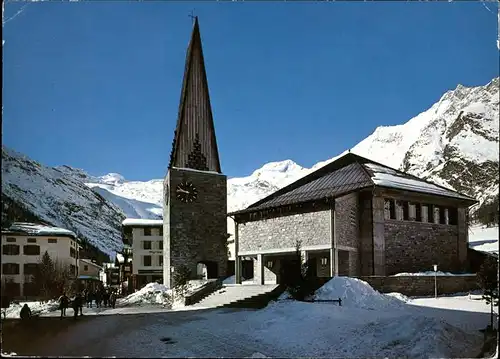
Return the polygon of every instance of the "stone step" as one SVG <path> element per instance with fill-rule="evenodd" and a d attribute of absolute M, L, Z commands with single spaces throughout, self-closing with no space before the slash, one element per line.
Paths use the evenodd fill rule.
<path fill-rule="evenodd" d="M 193 307 L 209 307 L 214 308 L 221 307 L 232 304 L 235 305 L 247 301 L 251 301 L 257 299 L 261 296 L 266 295 L 277 287 L 277 285 L 232 285 L 228 286 L 225 286 L 208 296 L 198 303 L 194 304 Z"/>

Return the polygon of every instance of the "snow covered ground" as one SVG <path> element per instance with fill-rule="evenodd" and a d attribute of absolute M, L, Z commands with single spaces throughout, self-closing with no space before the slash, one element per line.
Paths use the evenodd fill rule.
<path fill-rule="evenodd" d="M 11 303 L 9 307 L 5 310 L 6 318 L 20 318 L 20 312 L 24 304 L 28 304 L 29 309 L 30 308 L 33 315 L 42 315 L 58 309 L 58 303 L 52 300 L 47 302 L 33 301 L 24 301 L 17 303 Z"/>
<path fill-rule="evenodd" d="M 435 298 L 408 298 L 398 293 L 381 294 L 371 288 L 367 283 L 357 279 L 336 277 L 316 292 L 316 299 L 343 299 L 342 307 L 335 303 L 309 303 L 286 300 L 273 301 L 263 310 L 227 310 L 223 309 L 191 311 L 188 306 L 180 311 L 173 311 L 151 304 L 134 305 L 113 309 L 103 309 L 100 313 L 99 339 L 94 332 L 92 321 L 84 321 L 69 332 L 62 333 L 60 338 L 53 338 L 55 354 L 66 355 L 170 357 L 305 357 L 406 357 L 417 358 L 440 357 L 475 357 L 481 349 L 482 335 L 479 330 L 485 328 L 489 321 L 489 306 L 477 295 L 451 296 Z M 151 282 L 143 293 L 169 292 L 162 286 Z M 126 316 L 104 314 L 142 314 Z"/>

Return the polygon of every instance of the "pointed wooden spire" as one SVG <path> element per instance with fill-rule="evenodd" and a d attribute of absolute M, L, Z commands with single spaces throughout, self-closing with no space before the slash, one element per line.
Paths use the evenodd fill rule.
<path fill-rule="evenodd" d="M 172 149 L 169 167 L 186 168 L 209 171 L 221 173 L 220 164 L 211 107 L 199 27 L 198 19 L 195 15 L 191 39 L 188 47 L 177 122 Z"/>

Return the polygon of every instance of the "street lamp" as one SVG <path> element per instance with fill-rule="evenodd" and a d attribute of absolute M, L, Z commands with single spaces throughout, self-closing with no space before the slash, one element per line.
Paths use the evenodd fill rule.
<path fill-rule="evenodd" d="M 434 264 L 433 267 L 435 275 L 435 297 L 437 300 L 437 269 L 438 265 L 436 264 Z"/>

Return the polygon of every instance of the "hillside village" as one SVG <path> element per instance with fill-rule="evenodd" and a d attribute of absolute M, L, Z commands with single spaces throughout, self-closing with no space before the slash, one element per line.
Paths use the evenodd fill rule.
<path fill-rule="evenodd" d="M 432 107 L 398 126 L 380 126 L 365 140 L 337 155 L 306 169 L 291 160 L 268 163 L 245 178 L 227 178 L 222 171 L 207 84 L 199 22 L 194 16 L 183 79 L 180 108 L 166 178 L 131 182 L 116 172 L 97 177 L 67 164 L 52 168 L 2 145 L 2 300 L 4 332 L 11 329 L 26 305 L 31 306 L 30 316 L 41 322 L 65 316 L 65 307 L 90 335 L 82 343 L 92 343 L 94 333 L 86 317 L 117 318 L 119 313 L 132 315 L 136 332 L 112 332 L 116 337 L 113 345 L 100 339 L 86 348 L 62 329 L 56 329 L 68 349 L 36 339 L 31 348 L 23 347 L 14 334 L 7 334 L 7 351 L 24 355 L 85 355 L 200 356 L 291 357 L 300 356 L 331 357 L 334 346 L 336 356 L 472 357 L 482 354 L 498 327 L 498 310 L 483 301 L 483 295 L 498 296 L 498 289 L 487 287 L 483 278 L 498 270 L 499 77 L 481 87 L 458 86 L 444 93 Z M 188 333 L 198 330 L 205 344 L 195 343 Z M 147 327 L 143 314 L 154 314 L 155 327 Z M 172 352 L 152 345 L 152 339 L 171 345 Z M 174 336 L 158 337 L 162 329 Z M 291 327 L 304 329 L 288 336 Z M 131 344 L 138 338 L 145 338 L 142 345 Z M 362 337 L 368 346 L 356 344 Z"/>

